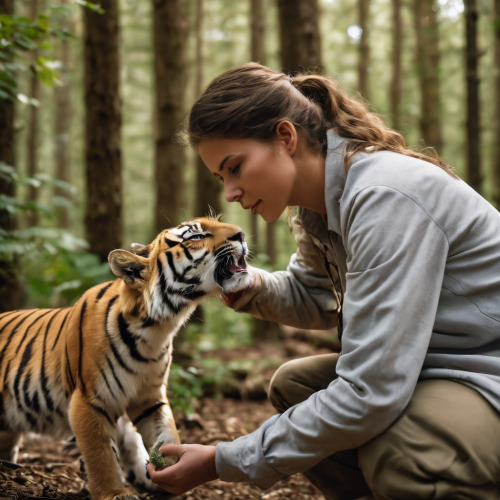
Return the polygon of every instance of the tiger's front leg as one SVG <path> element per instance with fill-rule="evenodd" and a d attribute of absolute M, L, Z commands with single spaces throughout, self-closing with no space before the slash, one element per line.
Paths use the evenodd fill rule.
<path fill-rule="evenodd" d="M 151 399 L 141 405 L 129 410 L 129 414 L 135 426 L 142 437 L 145 446 L 149 455 L 153 447 L 158 447 L 167 444 L 180 444 L 180 440 L 170 406 L 166 397 L 162 396 L 157 399 Z M 178 457 L 174 456 L 164 457 L 168 465 L 172 465 L 178 461 Z M 146 475 L 145 465 L 143 463 L 142 469 Z"/>
<path fill-rule="evenodd" d="M 80 389 L 76 389 L 71 398 L 69 409 L 69 415 L 70 423 L 86 464 L 90 492 L 93 500 L 139 500 L 134 491 L 124 488 L 121 471 L 116 451 L 113 450 L 113 442 L 116 442 L 115 433 L 115 425 L 110 414 L 100 404 L 92 402 L 81 393 Z"/>

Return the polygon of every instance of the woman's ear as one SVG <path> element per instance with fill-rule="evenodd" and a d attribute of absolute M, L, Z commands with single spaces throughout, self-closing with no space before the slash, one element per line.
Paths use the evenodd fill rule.
<path fill-rule="evenodd" d="M 289 156 L 293 156 L 295 154 L 298 144 L 298 135 L 297 131 L 295 127 L 291 122 L 287 120 L 283 120 L 277 125 L 276 130 L 276 139 L 282 141 L 285 147 L 286 151 Z"/>
<path fill-rule="evenodd" d="M 114 250 L 109 254 L 108 259 L 112 273 L 124 281 L 126 285 L 132 288 L 141 288 L 145 283 L 145 279 L 147 276 L 147 259 L 144 258 L 124 250 Z"/>

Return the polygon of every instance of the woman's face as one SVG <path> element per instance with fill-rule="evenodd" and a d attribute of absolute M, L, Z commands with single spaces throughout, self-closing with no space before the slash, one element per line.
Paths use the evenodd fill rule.
<path fill-rule="evenodd" d="M 292 204 L 293 190 L 296 177 L 296 170 L 294 162 L 291 157 L 292 153 L 285 140 L 278 140 L 268 143 L 264 143 L 250 139 L 225 140 L 219 139 L 203 141 L 199 144 L 198 151 L 202 159 L 213 175 L 219 177 L 224 184 L 225 194 L 227 202 L 239 202 L 243 208 L 261 216 L 265 221 L 270 222 L 276 221 L 287 206 Z"/>

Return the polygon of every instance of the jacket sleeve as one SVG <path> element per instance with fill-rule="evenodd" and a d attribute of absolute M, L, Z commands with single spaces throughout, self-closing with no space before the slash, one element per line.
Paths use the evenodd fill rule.
<path fill-rule="evenodd" d="M 324 257 L 300 222 L 299 218 L 295 217 L 293 223 L 298 245 L 297 253 L 293 254 L 286 271 L 281 271 L 270 273 L 260 269 L 256 269 L 262 280 L 261 288 L 248 291 L 237 301 L 234 307 L 235 311 L 248 313 L 258 318 L 300 328 L 319 329 L 328 329 L 336 326 L 338 319 L 337 309 L 338 305 L 331 280 L 326 271 Z"/>
<path fill-rule="evenodd" d="M 395 189 L 377 186 L 360 191 L 352 204 L 343 229 L 347 246 L 347 283 L 344 301 L 344 329 L 341 354 L 336 369 L 338 377 L 325 389 L 314 394 L 307 400 L 270 419 L 259 429 L 230 443 L 219 443 L 216 448 L 216 466 L 221 479 L 228 481 L 251 481 L 265 489 L 284 476 L 307 470 L 323 459 L 341 450 L 359 447 L 388 428 L 401 413 L 411 398 L 421 370 L 430 340 L 438 304 L 448 250 L 448 242 L 444 233 L 418 204 Z"/>

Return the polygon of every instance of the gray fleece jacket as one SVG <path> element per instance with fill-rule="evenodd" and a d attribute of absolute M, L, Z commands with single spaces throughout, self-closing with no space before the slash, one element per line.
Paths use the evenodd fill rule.
<path fill-rule="evenodd" d="M 328 229 L 319 214 L 301 208 L 296 224 L 299 247 L 286 272 L 261 272 L 262 288 L 244 294 L 234 308 L 261 318 L 299 327 L 330 328 L 337 323 L 337 311 L 342 297 L 343 327 L 342 352 L 336 369 L 338 376 L 327 388 L 312 395 L 309 399 L 270 419 L 252 434 L 216 446 L 216 466 L 219 476 L 226 481 L 250 481 L 265 489 L 287 475 L 307 470 L 323 459 L 341 450 L 359 447 L 382 432 L 394 422 L 408 404 L 418 380 L 436 378 L 454 380 L 475 389 L 500 412 L 500 213 L 464 182 L 454 178 L 433 164 L 390 152 L 358 153 L 346 177 L 343 165 L 343 148 L 346 141 L 330 130 L 325 168 Z"/>

